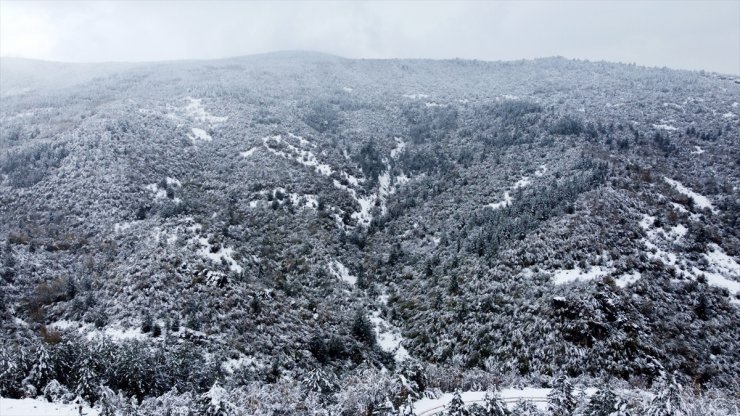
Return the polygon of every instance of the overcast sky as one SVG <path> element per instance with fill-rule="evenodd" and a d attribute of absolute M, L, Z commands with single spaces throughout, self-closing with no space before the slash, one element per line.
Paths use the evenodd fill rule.
<path fill-rule="evenodd" d="M 740 75 L 740 0 L 710 1 L 669 1 L 483 2 L 341 2 L 139 1 L 34 2 L 2 0 L 0 4 L 0 55 L 78 62 L 113 61 L 140 61 L 228 57 L 280 50 L 315 50 L 347 57 L 382 58 L 473 58 L 487 60 L 507 60 L 558 55 L 568 57 L 636 63 L 643 65 L 690 69 L 702 69 Z"/>

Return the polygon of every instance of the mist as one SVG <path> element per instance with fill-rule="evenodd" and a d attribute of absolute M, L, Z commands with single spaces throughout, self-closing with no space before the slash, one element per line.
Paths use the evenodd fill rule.
<path fill-rule="evenodd" d="M 550 56 L 631 63 L 642 65 L 740 74 L 740 1 L 639 2 L 345 2 L 145 2 L 28 2 L 2 1 L 0 5 L 0 55 L 69 62 L 144 61 L 223 58 L 282 50 L 313 50 L 351 58 L 407 58 L 511 60 Z"/>

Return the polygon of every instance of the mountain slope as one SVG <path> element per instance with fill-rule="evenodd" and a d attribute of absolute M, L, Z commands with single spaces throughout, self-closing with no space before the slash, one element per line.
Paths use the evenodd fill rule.
<path fill-rule="evenodd" d="M 103 398 L 99 385 L 141 400 L 157 396 L 196 402 L 217 383 L 244 400 L 238 407 L 249 414 L 258 413 L 249 398 L 263 402 L 261 411 L 310 412 L 300 405 L 354 414 L 382 406 L 395 406 L 423 392 L 502 383 L 550 384 L 560 373 L 583 380 L 618 380 L 632 388 L 647 388 L 664 374 L 674 374 L 680 382 L 731 393 L 738 389 L 740 251 L 738 187 L 740 85 L 718 75 L 551 58 L 516 62 L 393 60 L 351 60 L 324 55 L 287 52 L 215 61 L 163 63 L 89 68 L 97 77 L 15 91 L 0 102 L 0 236 L 2 240 L 2 335 L 5 345 L 0 395 L 13 397 L 43 390 L 52 379 L 92 401 Z"/>

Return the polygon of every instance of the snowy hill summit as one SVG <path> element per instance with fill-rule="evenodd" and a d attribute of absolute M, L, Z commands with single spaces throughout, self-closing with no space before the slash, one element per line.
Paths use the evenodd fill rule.
<path fill-rule="evenodd" d="M 731 76 L 552 58 L 506 62 L 455 60 L 356 60 L 315 53 L 284 52 L 220 60 L 145 63 L 69 64 L 0 59 L 0 385 L 0 415 L 43 409 L 106 415 L 214 414 L 225 415 L 507 415 L 738 414 L 740 369 L 740 86 Z"/>

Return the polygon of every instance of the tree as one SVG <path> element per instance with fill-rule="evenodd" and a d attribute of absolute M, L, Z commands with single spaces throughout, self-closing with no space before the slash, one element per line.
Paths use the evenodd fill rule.
<path fill-rule="evenodd" d="M 204 406 L 204 415 L 209 416 L 227 416 L 233 412 L 233 405 L 227 401 L 227 391 L 216 382 L 215 382 L 209 391 L 203 394 L 201 398 L 201 402 Z"/>
<path fill-rule="evenodd" d="M 376 338 L 374 330 L 372 324 L 362 311 L 358 309 L 355 314 L 352 325 L 352 333 L 354 337 L 360 341 L 372 346 L 376 343 Z"/>
<path fill-rule="evenodd" d="M 553 416 L 571 416 L 577 405 L 577 401 L 573 394 L 573 387 L 569 380 L 564 375 L 560 375 L 556 380 L 551 391 L 548 395 L 548 408 Z"/>
<path fill-rule="evenodd" d="M 47 349 L 42 344 L 37 353 L 37 359 L 32 368 L 25 382 L 31 384 L 39 390 L 46 386 L 47 383 L 54 378 L 53 365 Z"/>
<path fill-rule="evenodd" d="M 507 416 L 510 414 L 506 406 L 502 400 L 498 392 L 487 392 L 484 398 L 484 408 L 486 416 Z"/>
<path fill-rule="evenodd" d="M 682 397 L 682 389 L 681 385 L 677 383 L 674 377 L 664 375 L 658 383 L 657 392 L 655 396 L 647 408 L 645 414 L 647 416 L 688 416 L 685 403 Z"/>
<path fill-rule="evenodd" d="M 75 392 L 83 399 L 89 403 L 94 404 L 97 398 L 98 389 L 97 382 L 97 375 L 95 371 L 93 362 L 89 357 L 83 361 L 80 371 L 79 378 Z"/>
<path fill-rule="evenodd" d="M 591 398 L 584 413 L 584 416 L 610 416 L 616 409 L 617 401 L 617 397 L 607 385 L 598 390 Z"/>
<path fill-rule="evenodd" d="M 454 394 L 452 399 L 446 407 L 445 414 L 447 416 L 469 416 L 469 412 L 465 409 L 461 394 L 458 389 Z"/>

